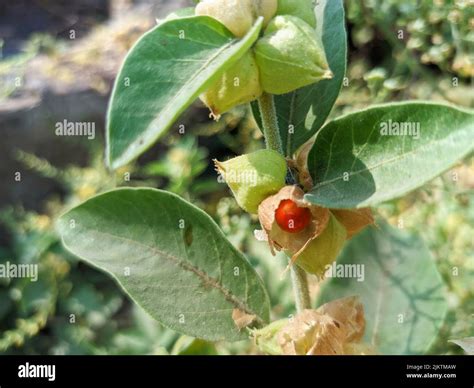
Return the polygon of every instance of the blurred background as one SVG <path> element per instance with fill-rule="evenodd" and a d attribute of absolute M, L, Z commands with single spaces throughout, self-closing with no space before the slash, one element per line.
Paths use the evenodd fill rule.
<path fill-rule="evenodd" d="M 253 234 L 257 221 L 239 210 L 225 186 L 217 181 L 210 159 L 222 159 L 261 148 L 261 135 L 246 107 L 241 107 L 223 116 L 219 122 L 211 121 L 207 110 L 198 102 L 178 120 L 187 127 L 186 137 L 174 131 L 134 163 L 114 173 L 104 168 L 104 119 L 112 84 L 124 55 L 139 36 L 174 9 L 192 5 L 191 0 L 18 0 L 0 3 L 0 262 L 40 264 L 39 280 L 33 283 L 28 279 L 0 279 L 0 354 L 239 354 L 257 352 L 250 341 L 234 344 L 211 344 L 185 337 L 162 327 L 129 301 L 111 278 L 80 262 L 63 249 L 54 228 L 55 219 L 68 208 L 102 191 L 119 186 L 150 186 L 172 191 L 190 200 L 211 214 L 236 246 L 243 251 L 262 276 L 269 289 L 275 319 L 293 312 L 292 293 L 288 278 L 279 278 L 285 264 L 283 259 L 271 257 L 265 246 L 254 241 Z M 348 85 L 344 86 L 332 116 L 381 102 L 415 99 L 449 102 L 461 106 L 474 108 L 474 2 L 470 0 L 361 0 L 346 2 L 349 49 Z M 402 216 L 406 228 L 419 231 L 433 254 L 446 286 L 450 310 L 444 326 L 430 354 L 455 354 L 463 351 L 447 339 L 474 336 L 474 158 L 469 158 L 421 189 L 400 200 L 390 202 L 377 209 L 377 214 L 395 225 Z M 96 139 L 55 136 L 55 123 L 65 120 L 96 123 Z M 460 277 L 450 276 L 453 266 L 468 268 Z"/>

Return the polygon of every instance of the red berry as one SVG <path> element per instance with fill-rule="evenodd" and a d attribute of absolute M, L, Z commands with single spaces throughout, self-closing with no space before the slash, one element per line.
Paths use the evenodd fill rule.
<path fill-rule="evenodd" d="M 281 201 L 279 206 L 275 213 L 275 217 L 276 221 L 280 228 L 287 232 L 292 233 L 297 233 L 301 231 L 308 226 L 311 220 L 311 213 L 308 208 L 298 207 L 296 203 L 290 199 L 285 200 Z"/>

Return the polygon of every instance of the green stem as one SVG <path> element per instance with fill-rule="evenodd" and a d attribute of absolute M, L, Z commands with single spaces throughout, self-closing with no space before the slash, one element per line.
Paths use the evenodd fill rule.
<path fill-rule="evenodd" d="M 296 303 L 296 307 L 298 312 L 311 308 L 311 302 L 309 292 L 306 272 L 294 263 L 291 267 L 291 276 Z"/>
<path fill-rule="evenodd" d="M 265 93 L 259 98 L 258 102 L 261 115 L 263 130 L 267 149 L 275 150 L 281 154 L 284 155 L 281 141 L 273 95 Z M 311 308 L 311 304 L 306 273 L 296 265 L 292 265 L 291 270 L 291 277 L 295 297 L 297 312 Z"/>
<path fill-rule="evenodd" d="M 275 150 L 283 155 L 283 151 L 278 124 L 275 107 L 273 95 L 267 93 L 263 93 L 263 95 L 259 98 L 258 102 L 261 115 L 262 122 L 264 135 L 267 149 Z"/>

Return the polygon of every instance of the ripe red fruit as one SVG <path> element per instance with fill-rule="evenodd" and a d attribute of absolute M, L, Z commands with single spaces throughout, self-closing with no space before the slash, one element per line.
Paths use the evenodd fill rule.
<path fill-rule="evenodd" d="M 287 232 L 292 233 L 297 233 L 303 230 L 310 223 L 311 219 L 311 213 L 308 208 L 298 207 L 296 203 L 290 199 L 287 199 L 280 202 L 279 206 L 275 213 L 275 218 L 277 223 L 281 229 Z"/>

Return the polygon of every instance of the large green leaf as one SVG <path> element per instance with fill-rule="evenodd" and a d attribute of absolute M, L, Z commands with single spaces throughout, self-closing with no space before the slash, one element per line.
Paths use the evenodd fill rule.
<path fill-rule="evenodd" d="M 326 120 L 339 94 L 346 71 L 347 42 L 343 2 L 342 0 L 319 0 L 315 8 L 317 23 L 316 34 L 323 43 L 330 68 L 334 74 L 333 79 L 320 82 L 297 90 L 291 93 L 275 97 L 275 102 L 283 147 L 287 156 L 291 156 L 298 148 L 313 136 Z M 257 122 L 261 124 L 260 116 L 258 110 L 258 106 L 255 102 L 252 107 Z"/>
<path fill-rule="evenodd" d="M 474 115 L 468 111 L 445 105 L 420 102 L 405 102 L 374 107 L 344 116 L 329 123 L 319 131 L 308 161 L 309 169 L 314 181 L 314 187 L 310 193 L 306 195 L 306 199 L 316 204 L 331 208 L 351 208 L 373 206 L 401 196 L 421 186 L 452 166 L 458 161 L 474 151 Z M 405 135 L 396 134 L 396 126 L 405 125 Z M 386 128 L 390 126 L 390 133 L 385 133 Z"/>
<path fill-rule="evenodd" d="M 65 247 L 87 262 L 107 272 L 114 277 L 135 302 L 164 325 L 181 333 L 211 341 L 224 340 L 232 341 L 246 338 L 245 330 L 239 331 L 231 316 L 235 308 L 243 313 L 256 316 L 254 323 L 258 325 L 269 320 L 269 301 L 261 280 L 248 262 L 228 241 L 218 227 L 207 214 L 173 194 L 153 189 L 127 189 L 111 191 L 93 198 L 73 209 L 60 218 L 59 227 Z"/>
<path fill-rule="evenodd" d="M 258 38 L 262 23 L 261 18 L 243 39 L 238 40 L 218 21 L 206 16 L 198 16 L 174 19 L 161 23 L 141 38 L 130 51 L 116 80 L 109 108 L 107 128 L 107 153 L 109 165 L 116 168 L 129 162 L 146 150 L 161 136 L 166 132 L 184 110 L 226 69 L 241 57 Z"/>
<path fill-rule="evenodd" d="M 337 263 L 347 270 L 352 268 L 354 274 L 357 264 L 364 272 L 363 282 L 356 277 L 333 277 L 323 286 L 318 303 L 324 303 L 344 296 L 359 295 L 363 304 L 367 323 L 364 341 L 375 347 L 376 351 L 382 354 L 421 354 L 426 352 L 437 335 L 447 311 L 447 304 L 445 300 L 443 283 L 430 253 L 420 238 L 415 235 L 400 231 L 387 225 L 382 225 L 380 229 L 372 228 L 366 230 L 352 240 L 344 250 Z"/>

